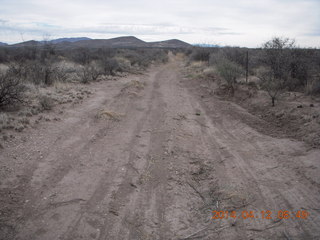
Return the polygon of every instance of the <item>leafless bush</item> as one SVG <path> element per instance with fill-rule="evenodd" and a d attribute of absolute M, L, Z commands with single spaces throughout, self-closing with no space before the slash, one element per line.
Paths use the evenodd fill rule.
<path fill-rule="evenodd" d="M 55 81 L 66 82 L 68 78 L 68 71 L 65 67 L 57 66 L 54 70 L 54 74 L 53 79 L 54 77 Z"/>
<path fill-rule="evenodd" d="M 116 71 L 122 70 L 121 69 L 119 65 L 119 64 L 116 59 L 112 58 L 110 59 L 101 60 L 100 59 L 99 64 L 104 74 L 109 75 L 115 75 Z"/>
<path fill-rule="evenodd" d="M 273 107 L 275 104 L 275 100 L 280 91 L 285 89 L 288 85 L 292 74 L 292 59 L 293 53 L 292 49 L 295 48 L 295 41 L 287 38 L 280 38 L 276 37 L 263 44 L 263 50 L 264 56 L 263 60 L 268 69 L 260 74 L 261 84 L 264 89 L 266 89 L 271 98 L 272 104 Z"/>
<path fill-rule="evenodd" d="M 0 107 L 6 106 L 16 102 L 22 102 L 22 95 L 24 88 L 19 77 L 11 70 L 13 69 L 10 69 L 5 73 L 0 74 Z"/>
<path fill-rule="evenodd" d="M 258 77 L 261 79 L 261 87 L 265 90 L 266 90 L 271 99 L 272 103 L 272 106 L 275 106 L 275 101 L 278 95 L 282 90 L 283 89 L 281 79 L 276 78 L 275 75 L 271 69 L 267 69 L 265 70 L 260 72 Z"/>
<path fill-rule="evenodd" d="M 56 69 L 51 61 L 46 61 L 42 62 L 35 60 L 37 61 L 28 62 L 26 66 L 25 66 L 27 74 L 26 79 L 27 80 L 37 85 L 41 84 L 48 85 L 52 85 L 55 79 L 55 73 L 57 69 Z"/>
<path fill-rule="evenodd" d="M 73 51 L 68 51 L 69 58 L 73 61 L 80 64 L 85 65 L 90 63 L 92 56 L 89 49 L 87 48 L 78 48 Z"/>
<path fill-rule="evenodd" d="M 293 53 L 292 49 L 295 48 L 295 41 L 291 39 L 287 38 L 282 38 L 276 37 L 263 44 L 264 62 L 270 69 L 275 79 L 281 80 L 284 84 L 288 81 L 291 74 L 292 53 Z"/>
<path fill-rule="evenodd" d="M 101 73 L 98 68 L 98 67 L 91 63 L 84 66 L 79 74 L 80 80 L 81 82 L 85 84 L 90 82 L 93 81 L 97 80 Z"/>

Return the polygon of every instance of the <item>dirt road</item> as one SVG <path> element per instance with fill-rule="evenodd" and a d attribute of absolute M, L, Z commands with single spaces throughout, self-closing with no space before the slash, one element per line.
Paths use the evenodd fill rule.
<path fill-rule="evenodd" d="M 0 239 L 59 239 L 63 240 L 80 239 L 118 240 L 195 239 L 320 239 L 320 197 L 319 150 L 308 149 L 303 143 L 286 139 L 277 139 L 260 133 L 250 126 L 250 122 L 265 124 L 236 105 L 216 99 L 208 99 L 203 95 L 206 91 L 205 86 L 200 89 L 196 82 L 191 82 L 180 74 L 182 62 L 171 56 L 170 62 L 165 65 L 150 68 L 144 75 L 131 76 L 115 81 L 100 82 L 89 86 L 95 91 L 94 96 L 83 103 L 66 109 L 60 117 L 61 121 L 43 123 L 36 129 L 29 130 L 0 151 L 1 191 Z M 215 210 L 233 212 L 237 218 L 211 219 Z M 290 219 L 277 218 L 279 210 L 290 212 Z M 310 214 L 305 220 L 295 213 L 302 209 Z"/>

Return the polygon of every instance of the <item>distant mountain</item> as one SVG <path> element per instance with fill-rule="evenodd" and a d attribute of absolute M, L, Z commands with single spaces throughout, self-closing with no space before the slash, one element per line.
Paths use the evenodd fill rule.
<path fill-rule="evenodd" d="M 61 38 L 48 41 L 49 42 L 55 44 L 65 42 L 72 42 L 70 43 L 86 40 L 90 40 L 90 38 L 84 37 L 77 37 L 73 38 Z"/>
<path fill-rule="evenodd" d="M 209 47 L 207 48 L 212 47 L 214 48 L 215 47 L 221 47 L 219 45 L 209 44 L 193 44 L 194 46 L 201 47 Z"/>
<path fill-rule="evenodd" d="M 112 48 L 116 48 L 129 47 L 133 48 L 148 47 L 147 43 L 135 37 L 131 36 L 128 36 L 124 37 L 120 37 L 109 39 L 94 39 L 79 41 L 71 45 L 74 47 L 81 47 L 98 48 L 107 47 Z"/>
<path fill-rule="evenodd" d="M 33 40 L 29 40 L 31 41 L 27 41 L 15 44 L 10 45 L 8 46 L 17 47 L 32 47 L 36 46 L 41 45 L 41 42 L 40 42 Z"/>
<path fill-rule="evenodd" d="M 156 42 L 152 42 L 148 43 L 151 47 L 164 48 L 186 48 L 191 47 L 191 45 L 187 43 L 177 39 L 173 39 L 169 40 Z"/>
<path fill-rule="evenodd" d="M 1 42 L 0 41 L 0 46 L 7 46 L 9 44 Z"/>
<path fill-rule="evenodd" d="M 174 39 L 165 41 L 151 42 L 146 42 L 139 39 L 133 36 L 126 36 L 124 37 L 120 37 L 109 39 L 92 39 L 84 37 L 78 38 L 62 38 L 49 41 L 49 43 L 54 44 L 56 48 L 61 50 L 66 49 L 79 48 L 83 47 L 84 48 L 188 48 L 193 46 L 189 44 L 180 40 Z M 36 41 L 32 40 L 16 44 L 10 45 L 8 46 L 17 47 L 40 46 L 46 42 L 44 41 Z"/>

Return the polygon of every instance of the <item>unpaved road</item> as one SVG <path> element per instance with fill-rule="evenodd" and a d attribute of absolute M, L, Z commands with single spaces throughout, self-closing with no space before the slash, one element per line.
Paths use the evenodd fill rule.
<path fill-rule="evenodd" d="M 44 123 L 36 129 L 28 130 L 1 151 L 1 192 L 0 239 L 30 239 L 34 240 L 59 239 L 63 240 L 80 239 L 120 240 L 195 239 L 320 239 L 320 180 L 319 167 L 320 151 L 309 149 L 303 143 L 286 139 L 276 139 L 258 132 L 248 123 L 259 121 L 236 105 L 216 99 L 206 99 L 202 94 L 206 92 L 205 86 L 201 91 L 196 82 L 191 82 L 180 74 L 182 63 L 171 55 L 169 64 L 150 68 L 144 75 L 131 76 L 115 81 L 100 82 L 89 86 L 95 90 L 94 96 L 77 106 L 67 108 L 61 117 L 61 121 Z M 237 218 L 211 219 L 213 210 L 236 211 Z M 298 218 L 292 213 L 302 209 L 310 213 L 307 219 Z M 279 210 L 291 212 L 290 218 L 279 220 L 277 214 Z M 242 211 L 253 211 L 254 218 L 242 219 Z M 272 211 L 272 219 L 263 219 L 260 211 Z"/>

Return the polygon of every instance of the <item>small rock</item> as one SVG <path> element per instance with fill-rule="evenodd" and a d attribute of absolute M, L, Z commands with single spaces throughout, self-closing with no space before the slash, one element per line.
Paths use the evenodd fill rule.
<path fill-rule="evenodd" d="M 135 187 L 133 188 L 137 188 L 137 186 L 135 184 L 131 183 L 130 182 L 130 186 Z"/>
<path fill-rule="evenodd" d="M 310 104 L 310 107 L 314 107 L 314 104 Z"/>
<path fill-rule="evenodd" d="M 108 211 L 116 216 L 119 216 L 119 213 L 115 210 L 111 209 L 111 210 Z"/>
<path fill-rule="evenodd" d="M 303 106 L 302 105 L 298 105 L 297 108 L 303 108 Z"/>

